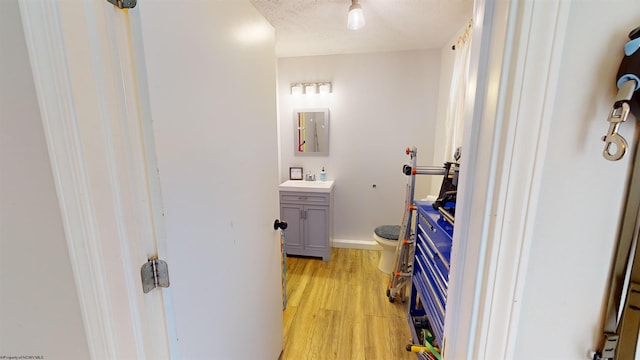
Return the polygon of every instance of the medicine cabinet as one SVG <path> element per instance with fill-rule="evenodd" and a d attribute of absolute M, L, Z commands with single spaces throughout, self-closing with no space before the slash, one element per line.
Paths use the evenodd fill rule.
<path fill-rule="evenodd" d="M 321 109 L 302 109 L 294 111 L 294 153 L 298 156 L 329 156 L 329 110 L 325 108 Z"/>

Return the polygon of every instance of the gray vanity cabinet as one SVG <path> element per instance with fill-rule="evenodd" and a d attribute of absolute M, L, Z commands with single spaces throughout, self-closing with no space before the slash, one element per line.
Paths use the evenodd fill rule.
<path fill-rule="evenodd" d="M 280 215 L 282 220 L 287 222 L 288 226 L 285 233 L 286 249 L 287 254 L 292 255 L 301 255 L 318 257 L 322 257 L 324 261 L 330 261 L 331 214 L 332 192 L 322 193 L 317 192 L 289 191 L 280 191 Z"/>

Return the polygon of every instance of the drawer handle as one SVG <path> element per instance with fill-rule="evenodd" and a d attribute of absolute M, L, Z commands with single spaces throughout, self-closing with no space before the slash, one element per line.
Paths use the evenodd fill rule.
<path fill-rule="evenodd" d="M 433 259 L 434 257 L 433 253 L 432 252 L 429 248 L 428 246 L 424 246 L 420 243 L 418 243 L 418 247 L 421 252 L 423 253 L 428 257 Z M 423 238 L 421 237 L 420 237 L 421 239 Z M 422 241 L 424 241 L 423 239 Z"/>
<path fill-rule="evenodd" d="M 299 195 L 298 200 L 306 200 L 309 198 L 304 196 L 300 196 Z"/>
<path fill-rule="evenodd" d="M 435 232 L 434 226 L 423 216 L 421 216 L 421 218 L 427 225 L 431 231 Z"/>
<path fill-rule="evenodd" d="M 434 226 L 427 220 L 427 224 L 431 231 L 436 232 L 436 230 Z"/>
<path fill-rule="evenodd" d="M 427 240 L 426 242 L 429 248 L 435 253 L 433 258 L 435 258 L 435 256 L 437 256 L 441 258 L 439 252 L 438 248 L 431 238 L 427 234 L 426 239 Z"/>
<path fill-rule="evenodd" d="M 420 220 L 422 220 L 422 222 L 426 223 L 429 228 L 433 231 L 435 231 L 433 226 L 430 222 L 424 215 L 420 214 Z"/>
<path fill-rule="evenodd" d="M 427 287 L 431 294 L 431 298 L 435 301 L 432 302 L 437 306 L 437 310 L 444 316 L 445 314 L 445 310 L 439 300 L 439 298 L 436 294 L 435 290 L 432 283 L 434 281 L 429 279 L 427 273 L 423 267 L 423 265 L 418 262 L 418 266 L 419 266 L 424 278 L 426 287 Z"/>

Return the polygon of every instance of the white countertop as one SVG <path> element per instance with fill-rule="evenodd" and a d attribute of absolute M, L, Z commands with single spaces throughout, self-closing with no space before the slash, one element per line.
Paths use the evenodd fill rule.
<path fill-rule="evenodd" d="M 279 185 L 279 190 L 284 191 L 296 191 L 313 192 L 317 192 L 326 193 L 331 192 L 334 186 L 334 180 L 320 181 L 291 180 L 289 180 Z"/>

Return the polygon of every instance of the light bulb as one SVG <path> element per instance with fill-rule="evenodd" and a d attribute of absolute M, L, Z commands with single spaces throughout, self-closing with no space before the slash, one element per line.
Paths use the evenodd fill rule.
<path fill-rule="evenodd" d="M 329 83 L 323 83 L 319 85 L 319 90 L 320 94 L 327 94 L 331 93 L 331 84 Z"/>
<path fill-rule="evenodd" d="M 300 84 L 293 84 L 291 87 L 291 94 L 295 95 L 299 95 L 303 93 L 303 86 Z"/>
<path fill-rule="evenodd" d="M 348 29 L 355 30 L 361 29 L 365 24 L 363 13 L 360 5 L 355 0 L 349 8 L 348 19 L 348 23 L 347 25 Z"/>

